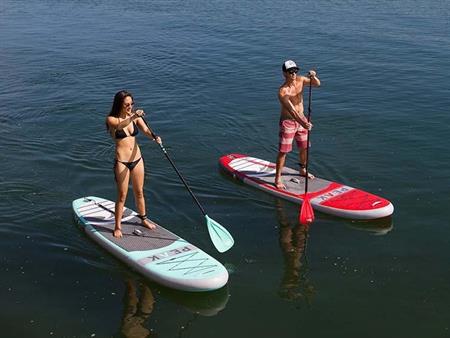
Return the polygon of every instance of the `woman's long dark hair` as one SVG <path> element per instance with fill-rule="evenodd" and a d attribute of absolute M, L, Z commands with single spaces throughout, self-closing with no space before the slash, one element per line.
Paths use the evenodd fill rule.
<path fill-rule="evenodd" d="M 110 113 L 107 115 L 110 116 L 119 117 L 121 109 L 122 109 L 124 101 L 126 97 L 130 97 L 133 101 L 133 97 L 131 93 L 127 91 L 123 90 L 121 90 L 115 94 L 113 104 Z M 109 130 L 109 126 L 106 122 L 106 128 L 108 132 Z"/>

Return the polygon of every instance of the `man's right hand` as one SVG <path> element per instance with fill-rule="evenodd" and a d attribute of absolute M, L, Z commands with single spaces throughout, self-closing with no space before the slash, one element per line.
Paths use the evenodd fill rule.
<path fill-rule="evenodd" d="M 304 128 L 308 130 L 311 130 L 313 126 L 313 124 L 307 120 L 305 116 L 303 116 L 299 122 L 303 127 Z"/>

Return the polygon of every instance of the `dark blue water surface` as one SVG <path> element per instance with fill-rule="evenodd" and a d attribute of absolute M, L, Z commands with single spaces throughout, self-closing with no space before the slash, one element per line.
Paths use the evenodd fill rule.
<path fill-rule="evenodd" d="M 6 0 L 0 1 L 0 235 L 0 337 L 147 337 L 328 337 L 450 337 L 450 260 L 449 195 L 450 55 L 449 2 L 445 0 L 279 1 L 196 0 L 192 1 Z M 210 215 L 234 235 L 236 246 L 220 255 L 210 242 L 203 217 L 157 146 L 140 135 L 139 141 L 146 160 L 148 213 L 152 218 L 219 259 L 230 271 L 229 285 L 215 293 L 193 294 L 168 290 L 141 277 L 89 240 L 73 222 L 71 201 L 82 196 L 93 195 L 116 199 L 112 170 L 114 146 L 103 127 L 114 93 L 121 89 L 133 91 L 137 105 L 144 108 L 155 131 L 161 135 L 169 153 Z M 274 161 L 277 153 L 278 113 L 277 90 L 282 81 L 281 64 L 287 57 L 297 61 L 303 73 L 316 67 L 323 85 L 313 92 L 313 126 L 310 170 L 318 176 L 367 190 L 392 200 L 396 211 L 391 219 L 369 222 L 357 222 L 318 214 L 308 233 L 297 223 L 298 207 L 231 180 L 218 170 L 218 158 L 225 153 L 239 152 Z M 288 166 L 295 166 L 296 154 L 289 155 Z M 135 208 L 131 195 L 126 205 Z M 140 300 L 137 312 L 131 305 Z"/>

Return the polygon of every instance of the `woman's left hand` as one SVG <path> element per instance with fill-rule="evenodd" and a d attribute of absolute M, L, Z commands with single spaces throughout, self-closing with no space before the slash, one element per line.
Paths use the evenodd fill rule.
<path fill-rule="evenodd" d="M 162 139 L 158 136 L 156 136 L 155 140 L 158 144 L 162 144 Z"/>

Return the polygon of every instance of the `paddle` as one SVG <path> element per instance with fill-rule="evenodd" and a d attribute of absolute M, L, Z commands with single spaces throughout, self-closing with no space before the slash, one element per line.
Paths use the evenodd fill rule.
<path fill-rule="evenodd" d="M 307 194 L 308 190 L 308 173 L 309 151 L 309 144 L 310 132 L 308 128 L 307 135 L 307 140 L 306 144 L 307 146 L 306 150 L 305 177 L 305 190 L 303 202 L 302 202 L 300 211 L 299 218 L 300 223 L 306 226 L 310 225 L 314 220 L 314 212 Z M 307 119 L 309 123 L 311 119 L 311 112 L 312 90 L 312 74 L 309 75 L 310 79 L 309 94 L 308 112 Z"/>
<path fill-rule="evenodd" d="M 214 245 L 219 252 L 224 252 L 230 249 L 234 244 L 234 240 L 230 233 L 222 226 L 216 221 L 210 218 L 206 213 L 204 209 L 194 194 L 168 154 L 162 143 L 158 143 L 161 149 L 181 180 L 182 182 L 205 217 L 208 230 L 211 239 Z M 146 120 L 142 118 L 147 127 L 155 140 L 157 137 L 149 126 Z"/>

